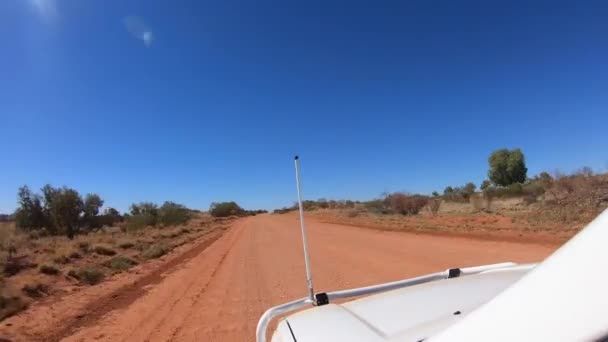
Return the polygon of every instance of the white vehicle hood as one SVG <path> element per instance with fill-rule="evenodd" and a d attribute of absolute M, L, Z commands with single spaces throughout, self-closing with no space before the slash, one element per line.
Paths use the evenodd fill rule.
<path fill-rule="evenodd" d="M 492 298 L 522 277 L 529 268 L 515 266 L 503 269 L 488 271 L 480 274 L 437 281 L 374 295 L 342 304 L 332 304 L 316 307 L 293 314 L 281 321 L 273 337 L 273 342 L 284 342 L 297 340 L 301 342 L 314 341 L 421 341 L 455 323 Z"/>

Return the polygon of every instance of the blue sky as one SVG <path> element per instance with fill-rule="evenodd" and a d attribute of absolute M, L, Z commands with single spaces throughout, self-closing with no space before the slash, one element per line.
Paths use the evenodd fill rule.
<path fill-rule="evenodd" d="M 72 186 L 83 193 L 98 192 L 108 204 L 125 210 L 131 202 L 175 200 L 195 208 L 207 208 L 211 201 L 235 200 L 248 208 L 273 208 L 291 204 L 295 198 L 293 154 L 301 154 L 304 197 L 367 199 L 386 191 L 429 192 L 472 181 L 478 184 L 485 178 L 489 152 L 502 147 L 521 147 L 526 155 L 530 175 L 545 170 L 571 171 L 585 165 L 604 172 L 608 166 L 608 3 L 600 1 L 386 1 L 155 1 L 5 0 L 0 2 L 0 139 L 2 162 L 0 178 L 0 213 L 15 209 L 17 188 L 24 183 L 36 189 L 47 183 Z"/>

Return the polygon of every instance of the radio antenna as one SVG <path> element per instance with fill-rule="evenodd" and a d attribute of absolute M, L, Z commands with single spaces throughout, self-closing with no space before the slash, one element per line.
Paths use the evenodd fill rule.
<path fill-rule="evenodd" d="M 311 274 L 307 244 L 306 232 L 304 220 L 304 210 L 302 202 L 301 189 L 300 171 L 299 162 L 299 157 L 295 155 L 295 163 L 296 179 L 298 200 L 301 231 L 302 237 L 304 256 L 306 272 L 306 277 L 309 297 L 313 304 L 316 304 L 316 300 L 314 292 Z"/>

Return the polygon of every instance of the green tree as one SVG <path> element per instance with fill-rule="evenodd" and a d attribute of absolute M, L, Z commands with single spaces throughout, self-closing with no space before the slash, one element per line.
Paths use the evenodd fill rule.
<path fill-rule="evenodd" d="M 476 186 L 474 183 L 470 182 L 466 184 L 465 184 L 462 189 L 461 191 L 463 195 L 463 197 L 467 198 L 474 194 L 475 190 L 476 190 Z"/>
<path fill-rule="evenodd" d="M 84 208 L 84 204 L 79 194 L 76 190 L 67 187 L 59 188 L 45 187 L 47 193 L 52 195 L 49 197 L 50 203 L 44 203 L 48 206 L 47 211 L 54 226 L 54 231 L 57 233 L 64 233 L 68 238 L 72 239 L 79 227 L 80 216 Z"/>
<path fill-rule="evenodd" d="M 16 226 L 21 229 L 26 230 L 34 230 L 43 228 L 46 223 L 41 198 L 38 194 L 32 193 L 28 186 L 21 186 L 18 191 L 18 200 L 19 206 L 15 213 Z"/>
<path fill-rule="evenodd" d="M 436 191 L 433 191 L 432 194 L 433 197 L 438 197 L 439 195 L 440 194 Z"/>
<path fill-rule="evenodd" d="M 542 188 L 546 190 L 552 187 L 553 185 L 554 180 L 552 176 L 549 173 L 545 172 L 541 172 L 536 178 L 535 180 Z"/>
<path fill-rule="evenodd" d="M 527 170 L 524 155 L 521 150 L 518 148 L 513 150 L 501 149 L 493 152 L 488 159 L 489 165 L 488 177 L 494 184 L 502 186 L 507 186 L 514 183 L 522 183 L 526 180 Z"/>
<path fill-rule="evenodd" d="M 489 180 L 485 180 L 481 183 L 480 188 L 482 191 L 486 189 L 491 186 L 491 182 Z"/>
<path fill-rule="evenodd" d="M 107 207 L 104 211 L 103 215 L 114 217 L 120 217 L 120 214 L 118 210 L 112 207 Z"/>
<path fill-rule="evenodd" d="M 187 222 L 191 218 L 191 214 L 190 210 L 183 205 L 168 201 L 166 201 L 159 209 L 159 222 L 166 226 L 182 224 Z"/>
<path fill-rule="evenodd" d="M 90 228 L 96 228 L 100 226 L 102 221 L 98 220 L 99 209 L 103 206 L 104 202 L 99 195 L 90 193 L 85 196 L 83 206 L 83 220 L 84 224 Z"/>
<path fill-rule="evenodd" d="M 217 217 L 240 216 L 245 214 L 245 210 L 239 206 L 236 202 L 230 201 L 232 202 L 215 202 L 211 204 L 209 211 L 212 216 Z"/>
<path fill-rule="evenodd" d="M 445 194 L 443 195 L 449 195 L 453 193 L 454 193 L 454 189 L 450 186 L 449 186 L 445 188 L 443 193 Z"/>
<path fill-rule="evenodd" d="M 132 204 L 130 208 L 131 216 L 130 220 L 133 220 L 141 223 L 145 226 L 154 226 L 158 223 L 158 219 L 159 213 L 158 207 L 155 203 L 149 202 L 141 202 Z"/>

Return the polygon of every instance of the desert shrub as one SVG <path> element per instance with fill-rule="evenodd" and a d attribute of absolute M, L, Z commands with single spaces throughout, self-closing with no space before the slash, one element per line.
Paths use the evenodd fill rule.
<path fill-rule="evenodd" d="M 157 218 L 153 216 L 144 214 L 137 215 L 133 215 L 126 218 L 126 232 L 134 232 L 142 229 L 149 226 L 155 226 Z"/>
<path fill-rule="evenodd" d="M 132 248 L 136 245 L 133 242 L 129 241 L 122 241 L 124 242 L 120 242 L 118 245 L 119 248 L 126 249 Z"/>
<path fill-rule="evenodd" d="M 90 243 L 87 241 L 79 241 L 76 245 L 76 247 L 84 253 L 88 253 L 90 248 Z"/>
<path fill-rule="evenodd" d="M 31 263 L 26 256 L 20 256 L 18 257 L 10 257 L 5 261 L 3 270 L 3 274 L 9 277 L 15 275 L 21 271 L 28 268 L 36 267 L 36 264 Z"/>
<path fill-rule="evenodd" d="M 125 219 L 123 217 L 115 208 L 109 207 L 104 210 L 104 211 L 102 215 L 98 215 L 97 217 L 97 221 L 99 226 L 113 226 L 120 222 L 121 222 Z"/>
<path fill-rule="evenodd" d="M 386 206 L 392 211 L 404 215 L 413 215 L 418 214 L 421 209 L 427 204 L 429 198 L 419 195 L 410 195 L 402 193 L 392 193 L 387 196 L 384 201 Z"/>
<path fill-rule="evenodd" d="M 493 152 L 488 159 L 489 166 L 488 177 L 494 184 L 501 186 L 508 186 L 514 183 L 523 183 L 526 179 L 527 169 L 524 156 L 521 150 L 518 148 L 513 150 L 501 149 Z"/>
<path fill-rule="evenodd" d="M 469 202 L 475 211 L 481 211 L 483 208 L 483 202 L 484 200 L 482 196 L 472 196 L 469 198 Z"/>
<path fill-rule="evenodd" d="M 351 218 L 356 217 L 360 215 L 365 212 L 366 212 L 366 209 L 362 207 L 355 207 L 357 208 L 352 208 L 347 210 L 346 213 L 347 217 Z"/>
<path fill-rule="evenodd" d="M 539 182 L 531 182 L 522 186 L 523 199 L 526 204 L 531 204 L 536 202 L 539 196 L 545 193 L 545 188 L 543 184 Z"/>
<path fill-rule="evenodd" d="M 70 252 L 68 256 L 70 257 L 68 258 L 74 259 L 78 259 L 82 258 L 82 255 L 77 251 L 74 251 Z"/>
<path fill-rule="evenodd" d="M 134 246 L 135 249 L 139 251 L 143 251 L 147 250 L 152 243 L 152 242 L 144 240 L 137 240 Z"/>
<path fill-rule="evenodd" d="M 89 229 L 94 228 L 98 228 L 102 226 L 102 223 L 98 216 L 99 212 L 99 209 L 103 206 L 104 202 L 99 195 L 90 193 L 85 196 L 83 203 L 83 215 L 82 220 L 85 227 Z"/>
<path fill-rule="evenodd" d="M 57 264 L 68 264 L 70 261 L 69 257 L 65 255 L 58 255 L 54 257 L 53 258 L 53 262 Z"/>
<path fill-rule="evenodd" d="M 467 202 L 468 200 L 475 192 L 476 187 L 474 183 L 470 182 L 461 187 L 453 187 L 449 186 L 444 189 L 443 199 L 450 202 Z"/>
<path fill-rule="evenodd" d="M 138 264 L 136 261 L 128 257 L 124 256 L 116 256 L 110 259 L 105 262 L 104 261 L 104 266 L 108 267 L 115 271 L 122 271 L 127 270 L 132 267 Z"/>
<path fill-rule="evenodd" d="M 518 183 L 513 183 L 505 187 L 499 188 L 497 189 L 499 198 L 500 197 L 517 197 L 523 195 L 523 188 L 522 184 Z"/>
<path fill-rule="evenodd" d="M 151 259 L 158 258 L 166 254 L 169 250 L 167 246 L 163 244 L 156 244 L 149 247 L 144 251 L 142 252 L 141 257 L 144 259 Z"/>
<path fill-rule="evenodd" d="M 53 235 L 63 234 L 71 238 L 77 233 L 84 228 L 88 228 L 95 227 L 100 225 L 99 214 L 99 208 L 103 205 L 103 201 L 97 194 L 88 194 L 84 200 L 76 190 L 66 187 L 56 188 L 47 184 L 41 190 L 41 195 L 31 192 L 27 186 L 21 187 L 18 192 L 19 206 L 16 212 L 16 224 L 20 229 L 28 231 L 41 231 Z"/>
<path fill-rule="evenodd" d="M 93 250 L 96 254 L 108 256 L 112 256 L 116 254 L 116 251 L 114 250 L 109 246 L 101 244 L 94 246 Z"/>
<path fill-rule="evenodd" d="M 545 172 L 541 172 L 539 175 L 534 177 L 533 182 L 534 183 L 542 187 L 545 191 L 549 189 L 553 186 L 554 179 L 553 178 L 549 173 Z"/>
<path fill-rule="evenodd" d="M 485 180 L 481 183 L 480 188 L 480 190 L 484 190 L 492 185 L 490 181 L 489 180 Z"/>
<path fill-rule="evenodd" d="M 100 283 L 105 277 L 105 274 L 100 270 L 95 267 L 85 267 L 83 268 L 70 270 L 67 275 L 78 280 L 82 283 L 93 285 Z"/>
<path fill-rule="evenodd" d="M 23 310 L 27 307 L 27 303 L 18 295 L 9 293 L 4 287 L 4 285 L 0 285 L 2 286 L 0 293 L 0 321 L 15 314 Z"/>
<path fill-rule="evenodd" d="M 373 213 L 380 214 L 386 214 L 390 213 L 389 207 L 388 209 L 385 202 L 383 199 L 375 199 L 369 201 L 363 202 L 363 206 L 368 210 Z"/>
<path fill-rule="evenodd" d="M 18 191 L 18 202 L 19 206 L 15 214 L 16 226 L 23 230 L 35 230 L 43 228 L 47 224 L 43 209 L 42 199 L 41 196 L 30 191 L 30 189 L 26 186 L 21 186 Z"/>
<path fill-rule="evenodd" d="M 317 203 L 317 207 L 322 209 L 326 209 L 329 208 L 329 204 L 327 200 L 323 198 L 316 200 Z"/>
<path fill-rule="evenodd" d="M 230 201 L 232 202 L 215 202 L 211 204 L 209 211 L 210 214 L 215 217 L 242 216 L 245 212 L 245 210 L 239 206 L 236 202 Z"/>
<path fill-rule="evenodd" d="M 148 217 L 148 219 L 152 221 L 149 225 L 155 225 L 157 222 L 159 212 L 158 207 L 156 204 L 149 202 L 141 202 L 139 203 L 135 203 L 130 206 L 130 212 L 131 216 L 141 216 Z"/>
<path fill-rule="evenodd" d="M 429 210 L 432 215 L 437 215 L 439 211 L 441 204 L 441 200 L 436 198 L 432 199 L 430 199 L 428 203 Z"/>
<path fill-rule="evenodd" d="M 285 207 L 280 209 L 276 209 L 272 212 L 275 214 L 284 214 L 294 210 L 296 209 L 292 207 Z"/>
<path fill-rule="evenodd" d="M 21 290 L 28 296 L 32 298 L 40 298 L 46 295 L 50 292 L 50 289 L 48 285 L 41 283 L 35 283 L 31 284 L 25 284 L 22 288 Z"/>
<path fill-rule="evenodd" d="M 79 193 L 75 190 L 67 187 L 55 188 L 47 184 L 42 189 L 44 200 L 44 211 L 46 214 L 49 222 L 48 227 L 53 234 L 63 234 L 71 239 L 77 231 L 81 222 L 80 216 L 83 211 L 84 207 L 83 201 Z"/>
<path fill-rule="evenodd" d="M 52 265 L 44 264 L 42 265 L 41 265 L 39 269 L 40 273 L 46 274 L 49 275 L 58 275 L 60 272 L 60 270 L 56 267 Z"/>
<path fill-rule="evenodd" d="M 159 220 L 161 224 L 166 226 L 183 224 L 189 221 L 191 217 L 191 213 L 189 209 L 182 205 L 172 202 L 167 201 L 158 209 Z"/>

